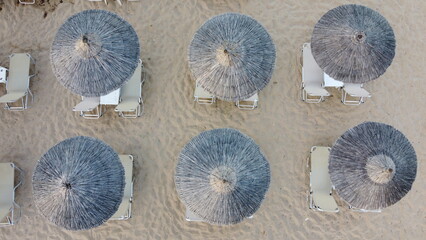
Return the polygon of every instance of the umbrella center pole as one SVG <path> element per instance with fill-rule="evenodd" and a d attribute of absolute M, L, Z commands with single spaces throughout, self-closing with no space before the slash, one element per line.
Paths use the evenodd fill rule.
<path fill-rule="evenodd" d="M 366 39 L 366 34 L 364 32 L 360 31 L 359 32 L 355 32 L 354 37 L 353 39 L 355 43 L 360 44 L 360 43 L 364 43 Z"/>
<path fill-rule="evenodd" d="M 65 189 L 70 190 L 72 187 L 70 183 L 66 182 L 62 183 L 62 185 Z"/>
<path fill-rule="evenodd" d="M 237 44 L 229 42 L 226 42 L 218 48 L 217 47 L 216 54 L 216 59 L 219 64 L 223 66 L 228 67 L 234 64 L 235 60 L 237 60 L 233 58 L 238 58 L 238 57 L 240 50 Z"/>
<path fill-rule="evenodd" d="M 395 174 L 395 169 L 396 171 L 395 165 L 392 159 L 389 157 L 383 154 L 379 154 L 369 158 L 367 161 L 366 166 L 367 174 L 372 181 L 379 184 L 385 184 L 392 180 L 392 179 Z"/>
<path fill-rule="evenodd" d="M 101 42 L 98 37 L 92 34 L 85 34 L 87 35 L 82 35 L 80 39 L 77 40 L 75 47 L 76 51 L 79 53 L 82 58 L 90 58 L 98 55 L 102 48 L 102 46 Z"/>
<path fill-rule="evenodd" d="M 209 177 L 210 180 L 210 184 L 213 190 L 220 193 L 228 193 L 234 190 L 235 188 L 237 179 L 236 174 L 234 170 L 226 166 L 221 166 L 219 167 L 214 169 L 211 173 Z"/>

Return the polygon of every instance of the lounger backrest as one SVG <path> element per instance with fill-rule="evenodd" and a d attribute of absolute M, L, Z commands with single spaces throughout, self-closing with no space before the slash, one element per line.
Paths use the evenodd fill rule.
<path fill-rule="evenodd" d="M 6 90 L 9 91 L 21 91 L 19 92 L 26 91 L 29 87 L 29 83 L 30 61 L 30 55 L 26 53 L 18 53 L 10 55 L 10 62 L 8 82 L 7 81 Z"/>
<path fill-rule="evenodd" d="M 121 88 L 121 92 L 120 95 L 122 99 L 131 98 L 140 98 L 141 96 L 141 87 L 142 67 L 142 62 L 140 59 L 137 67 L 133 75 L 127 83 Z"/>
<path fill-rule="evenodd" d="M 3 206 L 12 207 L 13 197 L 13 190 L 15 170 L 11 165 L 10 163 L 0 163 L 0 206 L 3 207 Z M 4 217 L 0 215 L 0 219 Z M 0 211 L 3 213 L 1 209 Z"/>
<path fill-rule="evenodd" d="M 125 171 L 125 180 L 126 184 L 125 186 L 123 198 L 129 198 L 131 197 L 132 187 L 131 185 L 133 173 L 133 159 L 128 155 L 119 155 L 120 159 Z"/>
<path fill-rule="evenodd" d="M 311 51 L 311 47 L 310 43 L 305 43 L 303 46 L 303 66 L 302 68 L 303 80 L 305 84 L 314 83 L 322 83 L 324 78 L 324 73 L 320 67 L 319 67 L 314 58 Z"/>
<path fill-rule="evenodd" d="M 329 151 L 328 147 L 316 147 L 311 154 L 311 187 L 314 192 L 318 192 L 329 193 L 332 187 L 330 176 L 328 170 Z"/>

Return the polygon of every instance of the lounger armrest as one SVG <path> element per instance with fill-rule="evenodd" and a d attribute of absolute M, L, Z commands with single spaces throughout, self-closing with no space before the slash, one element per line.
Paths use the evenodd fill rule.
<path fill-rule="evenodd" d="M 19 181 L 14 187 L 14 191 L 20 186 L 23 184 L 24 184 L 24 172 L 21 168 L 17 167 L 14 163 L 11 163 L 11 165 L 17 172 L 18 170 L 19 175 L 18 177 Z"/>

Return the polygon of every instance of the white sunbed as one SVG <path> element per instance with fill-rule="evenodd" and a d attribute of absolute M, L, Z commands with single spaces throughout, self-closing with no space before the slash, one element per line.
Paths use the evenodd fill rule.
<path fill-rule="evenodd" d="M 365 102 L 365 98 L 367 98 L 371 97 L 371 94 L 363 88 L 363 85 L 361 84 L 345 83 L 342 89 L 342 98 L 341 100 L 343 104 L 348 105 L 359 105 Z M 355 98 L 355 100 L 348 100 L 348 94 L 351 98 Z"/>
<path fill-rule="evenodd" d="M 250 97 L 250 98 L 239 101 L 236 102 L 236 106 L 240 109 L 245 110 L 251 110 L 255 109 L 258 105 L 258 99 L 259 101 L 258 95 L 257 93 Z"/>
<path fill-rule="evenodd" d="M 97 119 L 101 117 L 102 115 L 102 107 L 100 104 L 100 97 L 82 97 L 82 101 L 73 108 L 73 112 L 74 111 L 80 112 L 80 116 L 87 119 Z"/>
<path fill-rule="evenodd" d="M 302 80 L 302 86 L 301 90 L 302 100 L 308 103 L 318 103 L 324 101 L 326 96 L 330 96 L 329 92 L 324 89 L 322 85 L 324 81 L 324 74 L 322 70 L 318 65 L 312 55 L 310 43 L 304 43 L 302 52 L 303 52 Z"/>
<path fill-rule="evenodd" d="M 131 155 L 119 155 L 121 163 L 122 163 L 125 171 L 125 186 L 123 198 L 122 202 L 119 207 L 119 208 L 115 214 L 109 219 L 112 220 L 126 220 L 130 218 L 131 216 L 131 209 L 133 198 L 133 156 Z"/>
<path fill-rule="evenodd" d="M 210 93 L 208 92 L 199 85 L 197 81 L 196 84 L 194 94 L 194 101 L 198 103 L 199 104 L 212 104 L 216 102 L 216 97 Z"/>
<path fill-rule="evenodd" d="M 140 58 L 138 65 L 133 75 L 130 79 L 121 89 L 120 97 L 120 101 L 115 110 L 121 117 L 126 118 L 136 118 L 140 116 L 143 111 L 142 88 L 143 83 L 144 79 L 142 77 L 142 72 L 143 66 L 142 61 Z"/>
<path fill-rule="evenodd" d="M 19 3 L 22 4 L 34 4 L 35 2 L 35 0 L 19 0 Z"/>
<path fill-rule="evenodd" d="M 17 53 L 9 56 L 10 61 L 9 74 L 8 79 L 6 83 L 6 88 L 7 94 L 0 97 L 0 103 L 5 103 L 5 109 L 17 111 L 25 110 L 29 107 L 28 102 L 28 95 L 32 96 L 31 97 L 31 102 L 33 102 L 33 95 L 29 88 L 30 78 L 37 74 L 30 75 L 31 60 L 35 65 L 35 62 L 31 55 L 27 53 Z M 9 104 L 16 102 L 21 99 L 21 106 L 12 106 Z"/>
<path fill-rule="evenodd" d="M 334 198 L 331 193 L 332 193 L 332 185 L 329 174 L 328 169 L 328 164 L 330 148 L 328 147 L 323 147 L 315 146 L 311 148 L 310 165 L 310 181 L 309 204 L 309 208 L 314 210 L 328 212 L 338 212 L 339 210 Z"/>
<path fill-rule="evenodd" d="M 380 213 L 381 211 L 381 209 L 373 210 L 369 210 L 357 208 L 354 207 L 349 205 L 349 209 L 354 212 L 370 213 Z"/>
<path fill-rule="evenodd" d="M 13 163 L 0 163 L 0 227 L 12 225 L 16 224 L 19 221 L 21 214 L 20 206 L 15 202 L 15 192 L 16 188 L 22 184 L 23 178 L 22 170 Z M 14 184 L 15 169 L 20 173 L 19 177 L 19 181 L 17 185 Z M 15 209 L 19 210 L 15 213 Z"/>

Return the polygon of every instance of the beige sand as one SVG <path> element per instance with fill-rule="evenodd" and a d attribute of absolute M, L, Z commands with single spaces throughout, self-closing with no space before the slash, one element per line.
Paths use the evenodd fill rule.
<path fill-rule="evenodd" d="M 13 52 L 30 52 L 37 59 L 38 75 L 30 84 L 36 98 L 32 108 L 24 112 L 10 112 L 0 109 L 0 162 L 14 161 L 25 170 L 26 183 L 17 192 L 17 201 L 23 205 L 23 218 L 17 226 L 0 229 L 0 239 L 229 239 L 424 239 L 426 231 L 425 200 L 425 169 L 421 166 L 426 156 L 424 137 L 426 133 L 426 109 L 424 105 L 426 94 L 425 42 L 426 2 L 417 0 L 401 0 L 353 1 L 377 10 L 389 20 L 395 32 L 397 40 L 397 53 L 393 63 L 386 73 L 376 81 L 366 84 L 366 88 L 374 96 L 359 107 L 343 106 L 339 101 L 339 91 L 332 91 L 333 97 L 318 105 L 306 104 L 299 100 L 300 75 L 299 56 L 302 43 L 308 41 L 315 22 L 329 9 L 351 1 L 329 0 L 325 1 L 309 0 L 142 0 L 138 3 L 124 2 L 122 8 L 113 2 L 106 6 L 102 3 L 91 3 L 82 0 L 64 1 L 52 11 L 54 5 L 41 7 L 15 5 L 16 0 L 6 0 L 0 12 L 0 65 L 8 67 L 7 56 Z M 82 10 L 92 8 L 106 9 L 117 13 L 132 24 L 139 36 L 142 47 L 141 54 L 147 73 L 144 89 L 145 113 L 141 118 L 131 120 L 118 118 L 111 108 L 100 120 L 85 120 L 70 110 L 80 100 L 56 81 L 49 63 L 49 49 L 57 29 L 66 18 Z M 307 202 L 308 178 L 305 162 L 312 145 L 330 146 L 347 129 L 366 120 L 379 121 L 391 124 L 405 133 L 416 149 L 419 161 L 418 176 L 411 191 L 398 203 L 379 214 L 367 213 L 352 213 L 344 208 L 337 215 L 309 211 Z M 54 226 L 38 214 L 32 200 L 31 177 L 34 166 L 41 155 L 57 142 L 76 135 L 88 135 L 104 140 L 121 154 L 134 154 L 136 162 L 133 218 L 128 221 L 107 223 L 95 229 L 81 232 L 69 232 Z M 185 208 L 178 198 L 174 185 L 174 170 L 180 150 L 190 139 L 201 131 L 221 127 L 234 127 L 251 136 L 261 147 L 270 161 L 272 172 L 270 189 L 262 206 L 253 218 L 235 226 L 219 227 L 201 223 L 191 223 L 184 220 Z M 186 60 L 187 46 L 200 25 L 210 17 L 228 11 L 241 12 L 252 16 L 262 23 L 272 35 L 277 48 L 276 70 L 270 84 L 260 93 L 260 105 L 256 111 L 240 111 L 232 103 L 220 102 L 214 106 L 198 106 L 193 101 L 194 82 L 190 77 Z"/>

